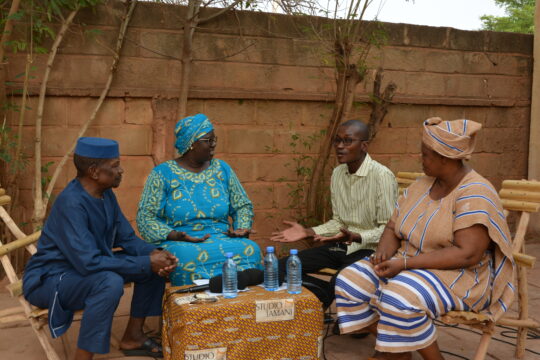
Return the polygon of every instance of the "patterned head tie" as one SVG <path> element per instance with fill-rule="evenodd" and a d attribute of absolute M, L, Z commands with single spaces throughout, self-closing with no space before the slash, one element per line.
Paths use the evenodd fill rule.
<path fill-rule="evenodd" d="M 184 118 L 178 121 L 175 127 L 175 137 L 176 135 L 175 147 L 180 155 L 182 155 L 187 152 L 191 145 L 206 134 L 213 130 L 213 126 L 206 115 L 200 113 L 195 115 Z"/>
<path fill-rule="evenodd" d="M 476 141 L 476 133 L 480 130 L 482 125 L 474 121 L 464 119 L 449 121 L 444 121 L 438 117 L 434 117 L 428 119 L 423 122 L 423 130 L 422 142 L 426 145 L 442 156 L 453 159 L 469 159 L 474 149 Z"/>

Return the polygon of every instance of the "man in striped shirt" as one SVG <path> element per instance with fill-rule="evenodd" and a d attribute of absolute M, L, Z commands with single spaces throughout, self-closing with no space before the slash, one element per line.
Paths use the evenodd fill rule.
<path fill-rule="evenodd" d="M 315 283 L 316 287 L 309 287 L 323 304 L 326 309 L 334 299 L 335 275 L 330 283 L 308 275 L 324 268 L 341 269 L 373 253 L 385 226 L 392 214 L 398 194 L 398 189 L 395 177 L 389 169 L 371 158 L 367 153 L 369 136 L 369 128 L 360 120 L 350 120 L 342 123 L 333 142 L 339 164 L 334 170 L 331 179 L 331 195 L 333 218 L 321 225 L 310 228 L 306 228 L 295 222 L 285 221 L 289 228 L 272 234 L 271 241 L 292 242 L 308 238 L 323 242 L 321 246 L 300 251 L 298 255 L 302 261 L 303 282 Z M 282 258 L 279 264 L 280 276 L 285 277 L 286 258 Z"/>

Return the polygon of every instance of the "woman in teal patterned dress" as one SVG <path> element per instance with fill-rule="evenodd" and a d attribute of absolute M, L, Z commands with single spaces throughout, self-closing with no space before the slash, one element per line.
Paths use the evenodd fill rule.
<path fill-rule="evenodd" d="M 180 120 L 175 127 L 176 140 L 175 146 L 181 157 L 163 163 L 154 168 L 147 179 L 139 205 L 137 216 L 137 225 L 140 233 L 145 240 L 169 250 L 179 259 L 179 263 L 171 277 L 172 286 L 192 284 L 195 279 L 208 278 L 221 274 L 222 265 L 227 252 L 232 252 L 239 271 L 250 268 L 262 269 L 260 249 L 256 243 L 248 239 L 253 219 L 253 209 L 252 204 L 231 167 L 226 162 L 213 158 L 217 140 L 211 123 L 205 115 L 198 114 Z M 228 218 L 232 218 L 232 230 Z"/>

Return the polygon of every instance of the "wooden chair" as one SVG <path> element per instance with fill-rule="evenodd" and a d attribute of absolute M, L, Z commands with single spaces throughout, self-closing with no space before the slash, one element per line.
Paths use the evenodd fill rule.
<path fill-rule="evenodd" d="M 512 211 L 519 213 L 519 219 L 513 240 L 513 257 L 517 267 L 518 279 L 517 296 L 519 318 L 513 318 L 506 316 L 498 320 L 497 324 L 518 328 L 515 357 L 520 358 L 524 357 L 526 337 L 528 329 L 538 328 L 540 324 L 529 317 L 528 304 L 527 269 L 533 268 L 536 258 L 525 253 L 524 240 L 531 213 L 540 211 L 540 182 L 536 181 L 516 180 L 507 180 L 502 183 L 502 188 L 499 193 L 506 217 Z M 485 358 L 491 337 L 494 330 L 495 324 L 484 315 L 470 312 L 451 311 L 440 319 L 446 324 L 466 324 L 483 332 L 481 339 L 473 360 L 481 360 Z M 398 172 L 397 179 L 401 194 L 416 178 L 423 175 L 422 173 Z"/>
<path fill-rule="evenodd" d="M 61 360 L 51 343 L 49 334 L 45 329 L 47 325 L 47 310 L 39 309 L 32 306 L 26 301 L 22 295 L 22 281 L 17 275 L 8 255 L 12 251 L 24 247 L 30 254 L 34 254 L 37 250 L 33 243 L 37 241 L 42 231 L 35 232 L 27 237 L 15 223 L 3 206 L 7 204 L 12 200 L 9 196 L 5 194 L 5 190 L 0 188 L 0 217 L 7 227 L 17 240 L 6 244 L 0 243 L 0 260 L 9 282 L 7 288 L 12 296 L 18 298 L 21 306 L 0 310 L 0 323 L 7 323 L 23 321 L 29 321 L 32 329 L 36 335 L 46 355 L 48 360 Z"/>
<path fill-rule="evenodd" d="M 398 172 L 396 178 L 396 180 L 398 184 L 399 195 L 402 195 L 405 189 L 411 184 L 416 181 L 416 179 L 422 176 L 424 176 L 424 173 L 416 172 Z"/>
<path fill-rule="evenodd" d="M 48 325 L 48 310 L 35 307 L 28 303 L 24 298 L 22 294 L 22 281 L 17 275 L 8 255 L 10 252 L 23 247 L 32 255 L 38 250 L 34 244 L 40 237 L 42 231 L 38 231 L 28 236 L 23 233 L 13 220 L 4 207 L 11 201 L 10 196 L 6 195 L 5 190 L 0 187 L 0 217 L 17 240 L 3 245 L 0 240 L 0 260 L 10 284 L 6 286 L 12 297 L 18 297 L 21 306 L 0 310 L 0 323 L 8 323 L 24 321 L 29 321 L 31 326 L 44 350 L 48 360 L 60 360 L 61 358 L 50 343 L 51 338 L 47 329 Z M 71 350 L 65 336 L 61 336 L 61 340 L 66 358 L 71 358 Z M 111 345 L 115 348 L 119 349 L 120 339 L 111 333 Z M 83 311 L 75 311 L 74 321 L 81 320 Z M 131 287 L 131 283 L 126 283 L 123 288 Z M 114 247 L 113 251 L 119 251 L 123 249 Z M 144 329 L 148 330 L 146 324 Z"/>
<path fill-rule="evenodd" d="M 519 218 L 512 242 L 514 260 L 517 266 L 517 290 L 518 318 L 505 316 L 498 320 L 498 324 L 517 328 L 517 334 L 515 356 L 521 359 L 524 355 L 528 329 L 536 329 L 540 327 L 539 323 L 529 317 L 528 304 L 527 270 L 534 266 L 536 258 L 526 254 L 524 240 L 530 217 L 530 213 L 540 212 L 540 182 L 523 180 L 507 180 L 502 183 L 502 188 L 499 193 L 506 217 L 513 211 L 517 213 Z M 490 341 L 496 324 L 485 315 L 462 311 L 451 311 L 440 318 L 445 324 L 464 324 L 481 331 L 482 335 L 473 360 L 481 360 L 485 359 Z M 423 173 L 409 172 L 398 172 L 397 179 L 400 196 L 405 189 L 419 177 L 424 175 Z M 322 269 L 321 272 L 332 272 L 332 269 Z"/>
<path fill-rule="evenodd" d="M 529 329 L 539 328 L 540 324 L 529 317 L 528 310 L 528 300 L 527 269 L 533 268 L 536 258 L 526 254 L 524 240 L 531 213 L 540 211 L 540 182 L 521 180 L 507 180 L 502 183 L 502 188 L 499 193 L 506 217 L 512 211 L 519 213 L 519 219 L 513 239 L 513 256 L 517 270 L 517 288 L 518 318 L 504 316 L 495 323 L 517 328 L 517 333 L 515 357 L 520 358 L 524 356 L 527 333 Z M 480 360 L 485 358 L 488 346 L 495 324 L 483 315 L 465 312 L 450 312 L 441 319 L 446 323 L 454 323 L 467 324 L 483 331 L 481 342 L 473 360 Z"/>
<path fill-rule="evenodd" d="M 518 302 L 518 317 L 516 318 L 505 316 L 496 323 L 499 324 L 517 328 L 517 335 L 515 357 L 522 358 L 525 352 L 525 346 L 528 330 L 540 327 L 539 323 L 529 317 L 528 304 L 528 294 L 527 271 L 533 267 L 536 260 L 533 256 L 526 254 L 525 243 L 525 236 L 529 222 L 531 213 L 537 213 L 540 209 L 540 181 L 514 180 L 504 180 L 499 194 L 503 205 L 505 216 L 508 216 L 511 212 L 515 212 L 519 217 L 513 238 L 512 244 L 513 250 L 513 257 L 516 264 L 517 274 L 517 298 L 514 300 Z"/>

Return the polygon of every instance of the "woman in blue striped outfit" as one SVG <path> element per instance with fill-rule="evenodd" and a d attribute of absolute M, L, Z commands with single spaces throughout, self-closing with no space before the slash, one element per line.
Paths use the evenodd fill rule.
<path fill-rule="evenodd" d="M 336 300 L 340 329 L 343 334 L 366 329 L 376 336 L 375 359 L 411 359 L 411 351 L 417 351 L 427 360 L 443 360 L 437 345 L 433 319 L 453 310 L 464 310 L 484 313 L 493 319 L 498 319 L 510 305 L 514 294 L 510 236 L 497 192 L 489 182 L 463 162 L 473 152 L 476 132 L 481 128 L 480 124 L 467 120 L 443 121 L 438 117 L 424 121 L 422 144 L 422 165 L 426 175 L 411 185 L 398 200 L 394 213 L 381 237 L 377 250 L 373 255 L 348 267 L 340 273 L 336 283 Z"/>

